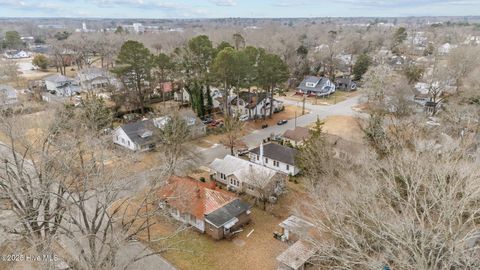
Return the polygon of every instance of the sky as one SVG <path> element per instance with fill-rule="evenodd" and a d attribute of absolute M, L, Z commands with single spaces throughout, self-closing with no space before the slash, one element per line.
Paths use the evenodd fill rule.
<path fill-rule="evenodd" d="M 0 17 L 78 17 L 109 18 L 219 18 L 230 17 L 269 18 L 290 17 L 389 17 L 412 16 L 457 16 L 480 15 L 480 0 L 0 0 Z"/>

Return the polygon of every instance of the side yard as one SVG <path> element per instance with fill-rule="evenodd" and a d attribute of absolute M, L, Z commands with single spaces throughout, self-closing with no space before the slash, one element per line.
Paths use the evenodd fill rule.
<path fill-rule="evenodd" d="M 306 98 L 305 102 L 313 105 L 332 105 L 358 95 L 359 95 L 359 90 L 350 92 L 342 91 L 337 91 L 333 94 L 325 97 L 306 97 Z M 303 102 L 303 97 L 295 94 L 295 91 L 290 91 L 286 93 L 286 96 L 282 97 L 288 100 L 295 101 L 300 103 Z"/>

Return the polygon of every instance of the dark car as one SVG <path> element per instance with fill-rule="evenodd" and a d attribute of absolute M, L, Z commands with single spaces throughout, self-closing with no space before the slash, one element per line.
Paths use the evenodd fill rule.
<path fill-rule="evenodd" d="M 277 125 L 283 125 L 287 123 L 289 121 L 287 120 L 281 120 L 277 122 Z"/>
<path fill-rule="evenodd" d="M 268 127 L 268 124 L 264 123 L 265 124 L 262 124 L 261 128 L 264 129 Z"/>
<path fill-rule="evenodd" d="M 203 124 L 207 124 L 205 125 L 209 124 L 213 122 L 213 119 L 210 117 L 204 117 L 202 120 Z"/>

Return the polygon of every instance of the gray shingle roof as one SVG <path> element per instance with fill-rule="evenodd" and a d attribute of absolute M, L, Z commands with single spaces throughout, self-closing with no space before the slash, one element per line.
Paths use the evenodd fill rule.
<path fill-rule="evenodd" d="M 324 89 L 329 80 L 328 78 L 322 77 L 311 76 L 307 76 L 300 84 L 297 88 L 305 92 L 316 92 L 320 93 L 323 92 L 327 92 L 330 90 L 327 86 L 328 89 Z M 315 84 L 315 86 L 314 87 L 308 86 L 306 85 L 310 83 Z"/>
<path fill-rule="evenodd" d="M 267 158 L 285 163 L 294 166 L 295 164 L 295 156 L 297 155 L 298 151 L 298 150 L 285 146 L 274 143 L 271 143 L 263 145 L 263 156 Z M 260 147 L 258 147 L 251 150 L 249 151 L 254 154 L 259 155 L 260 153 Z"/>
<path fill-rule="evenodd" d="M 62 82 L 70 82 L 75 81 L 72 79 L 67 77 L 60 74 L 53 74 L 43 79 L 46 81 L 57 83 Z"/>
<path fill-rule="evenodd" d="M 246 102 L 245 108 L 247 108 L 251 109 L 256 107 L 258 103 L 263 102 L 261 101 L 267 97 L 266 93 L 262 92 L 260 93 L 256 93 L 243 91 L 238 94 L 239 98 Z M 231 100 L 230 104 L 235 105 L 237 104 L 237 99 L 235 96 L 235 98 Z"/>
<path fill-rule="evenodd" d="M 154 142 L 154 140 L 153 136 L 143 137 L 141 135 L 147 132 L 153 132 L 155 128 L 154 123 L 153 125 L 153 120 L 142 120 L 140 121 L 139 121 L 123 125 L 121 127 L 125 132 L 130 139 L 135 143 L 142 145 Z"/>
<path fill-rule="evenodd" d="M 210 213 L 205 216 L 205 220 L 206 220 L 217 227 L 221 227 L 226 223 L 231 220 L 250 209 L 252 207 L 248 203 L 244 202 L 239 199 L 237 199 Z"/>

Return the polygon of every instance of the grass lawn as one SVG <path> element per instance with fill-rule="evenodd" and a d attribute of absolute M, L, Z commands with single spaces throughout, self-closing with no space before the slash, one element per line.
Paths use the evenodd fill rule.
<path fill-rule="evenodd" d="M 277 218 L 266 212 L 256 208 L 252 208 L 252 221 L 237 237 L 232 240 L 223 240 L 217 241 L 204 234 L 199 233 L 193 230 L 188 230 L 183 232 L 169 240 L 170 243 L 176 243 L 174 249 L 166 251 L 163 256 L 177 268 L 183 270 L 233 270 L 242 269 L 248 266 L 249 270 L 263 270 L 276 269 L 277 266 L 276 257 L 287 248 L 287 244 L 273 238 L 273 231 L 280 229 L 276 226 L 283 220 Z M 162 229 L 158 230 L 159 233 L 172 232 L 175 230 L 175 226 L 164 221 L 161 224 Z M 161 243 L 154 245 L 154 249 L 163 248 Z M 248 238 L 247 235 L 254 228 L 254 232 Z"/>

